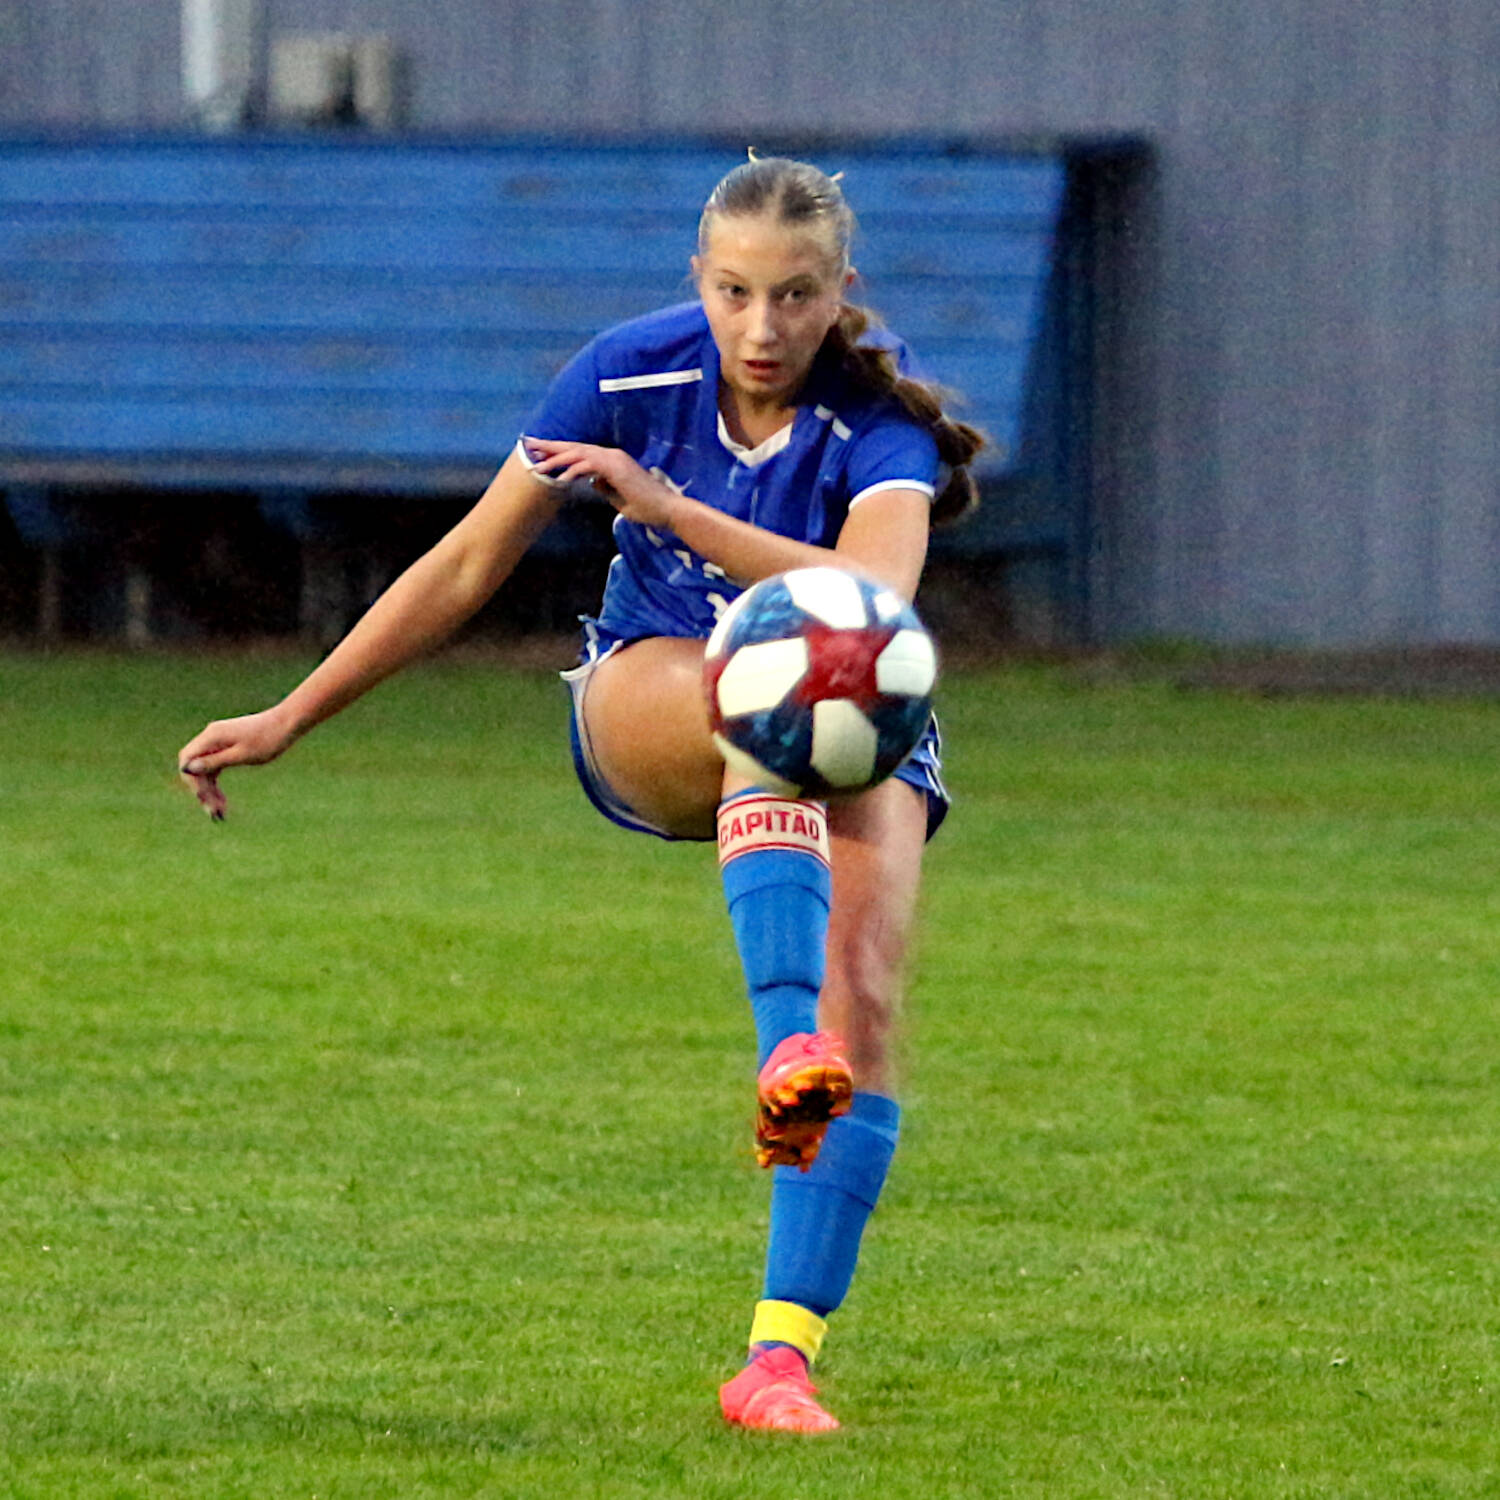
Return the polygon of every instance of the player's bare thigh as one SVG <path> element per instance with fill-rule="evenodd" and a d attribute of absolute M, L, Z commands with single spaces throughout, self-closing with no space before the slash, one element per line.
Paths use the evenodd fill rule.
<path fill-rule="evenodd" d="M 636 813 L 666 831 L 685 837 L 713 838 L 716 809 L 722 793 L 724 764 L 710 737 L 706 702 L 701 683 L 704 641 L 659 636 L 638 641 L 614 652 L 594 670 L 584 696 L 582 714 L 598 768 L 605 781 Z"/>
<path fill-rule="evenodd" d="M 909 784 L 893 778 L 858 797 L 829 804 L 833 883 L 825 981 L 820 1000 L 820 1025 L 847 1040 L 857 1088 L 893 1091 L 892 1035 L 901 998 L 908 944 L 915 916 L 927 822 L 925 795 Z"/>

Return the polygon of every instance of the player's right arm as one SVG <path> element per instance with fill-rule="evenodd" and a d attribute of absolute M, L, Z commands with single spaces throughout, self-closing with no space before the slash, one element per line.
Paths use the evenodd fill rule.
<path fill-rule="evenodd" d="M 231 766 L 262 764 L 275 759 L 307 732 L 414 659 L 444 642 L 490 598 L 557 512 L 562 495 L 532 477 L 513 453 L 471 511 L 429 551 L 404 570 L 324 661 L 280 702 L 258 713 L 212 723 L 185 745 L 178 757 L 182 774 L 208 812 L 218 818 L 224 814 L 224 797 L 217 785 L 218 772 Z"/>

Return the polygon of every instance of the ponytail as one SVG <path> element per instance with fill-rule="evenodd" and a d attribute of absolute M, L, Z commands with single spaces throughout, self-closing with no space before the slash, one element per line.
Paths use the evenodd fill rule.
<path fill-rule="evenodd" d="M 949 472 L 945 483 L 934 498 L 932 515 L 935 525 L 949 524 L 968 514 L 978 505 L 978 492 L 968 466 L 989 441 L 981 430 L 949 415 L 943 405 L 945 393 L 938 386 L 899 374 L 892 351 L 859 341 L 876 320 L 867 308 L 846 302 L 840 309 L 838 320 L 824 342 L 859 388 L 895 399 L 916 422 L 932 433 L 940 459 Z"/>

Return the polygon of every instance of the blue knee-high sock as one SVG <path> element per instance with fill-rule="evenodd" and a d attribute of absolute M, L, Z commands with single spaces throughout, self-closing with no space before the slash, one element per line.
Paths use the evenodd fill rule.
<path fill-rule="evenodd" d="M 727 860 L 722 869 L 723 886 L 756 1024 L 759 1066 L 763 1066 L 775 1046 L 789 1035 L 816 1030 L 818 995 L 823 982 L 831 885 L 828 861 L 805 848 L 753 844 Z M 727 799 L 719 811 L 721 833 L 731 826 L 739 803 L 747 805 L 746 819 L 769 801 L 764 794 L 750 793 Z M 821 810 L 802 803 L 804 819 L 821 818 Z M 783 801 L 776 805 L 782 809 L 798 806 Z"/>
<path fill-rule="evenodd" d="M 842 1303 L 853 1276 L 864 1227 L 879 1198 L 898 1139 L 900 1104 L 885 1095 L 856 1091 L 849 1114 L 832 1121 L 815 1162 L 806 1173 L 791 1167 L 775 1168 L 764 1298 L 800 1304 L 823 1318 Z"/>

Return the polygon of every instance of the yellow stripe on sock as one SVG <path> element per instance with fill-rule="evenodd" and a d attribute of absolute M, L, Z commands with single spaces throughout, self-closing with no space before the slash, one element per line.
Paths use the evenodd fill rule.
<path fill-rule="evenodd" d="M 779 1342 L 794 1346 L 804 1354 L 810 1363 L 815 1360 L 827 1331 L 827 1321 L 799 1304 L 777 1300 L 762 1300 L 757 1304 L 750 1334 L 750 1343 Z"/>

